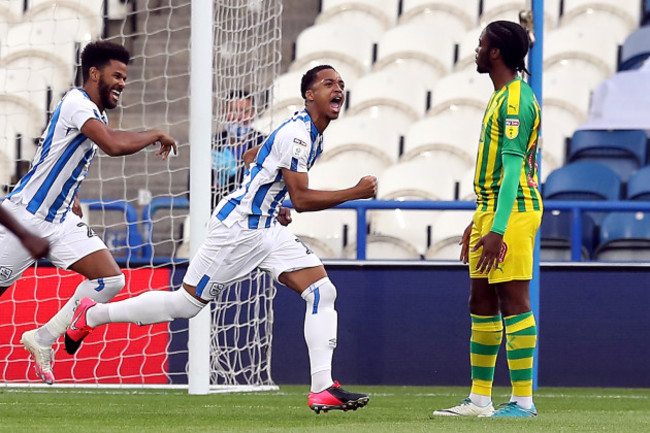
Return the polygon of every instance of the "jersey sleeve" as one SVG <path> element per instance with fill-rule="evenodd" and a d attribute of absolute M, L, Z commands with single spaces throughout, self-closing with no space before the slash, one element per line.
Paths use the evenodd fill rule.
<path fill-rule="evenodd" d="M 67 126 L 76 129 L 80 131 L 86 121 L 92 118 L 102 121 L 101 118 L 98 107 L 89 99 L 79 92 L 73 90 L 71 94 L 67 95 L 62 104 L 61 111 L 61 115 Z"/>
<path fill-rule="evenodd" d="M 525 157 L 535 118 L 535 109 L 533 105 L 533 100 L 522 98 L 514 92 L 509 92 L 508 96 L 501 106 L 499 116 L 500 128 L 503 133 L 503 142 L 502 153 Z"/>
<path fill-rule="evenodd" d="M 287 128 L 277 135 L 274 144 L 277 148 L 279 161 L 278 168 L 286 168 L 296 172 L 308 172 L 308 162 L 310 151 L 310 140 L 305 133 L 297 128 Z"/>

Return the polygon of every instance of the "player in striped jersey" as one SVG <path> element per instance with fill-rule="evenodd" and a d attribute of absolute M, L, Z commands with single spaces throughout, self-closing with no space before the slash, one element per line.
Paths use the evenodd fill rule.
<path fill-rule="evenodd" d="M 477 196 L 477 208 L 472 222 L 466 229 L 461 241 L 461 260 L 466 264 L 469 260 L 471 281 L 469 305 L 471 316 L 470 356 L 472 375 L 472 388 L 469 396 L 457 406 L 444 410 L 434 411 L 434 415 L 452 416 L 533 417 L 537 415 L 532 396 L 532 378 L 533 358 L 537 336 L 535 321 L 530 307 L 529 282 L 532 277 L 534 240 L 541 221 L 542 201 L 537 186 L 537 144 L 540 125 L 540 109 L 531 88 L 517 76 L 519 71 L 526 71 L 524 61 L 529 45 L 528 33 L 518 24 L 505 21 L 494 21 L 482 31 L 476 53 L 477 72 L 489 74 L 495 89 L 485 111 L 479 145 L 474 183 Z M 492 404 L 491 393 L 497 355 L 503 336 L 503 320 L 505 318 L 506 350 L 513 389 L 510 401 L 495 412 Z"/>
<path fill-rule="evenodd" d="M 307 173 L 322 152 L 322 134 L 330 122 L 338 117 L 344 100 L 344 83 L 332 66 L 322 65 L 311 69 L 302 77 L 301 89 L 306 109 L 296 113 L 270 135 L 253 157 L 250 150 L 244 157 L 255 161 L 250 165 L 240 188 L 222 199 L 213 213 L 209 226 L 209 233 L 189 266 L 183 282 L 183 288 L 176 291 L 151 291 L 127 300 L 105 304 L 95 302 L 87 298 L 82 299 L 66 334 L 66 346 L 71 353 L 77 350 L 82 339 L 95 327 L 106 323 L 127 322 L 143 325 L 193 317 L 227 285 L 245 277 L 257 268 L 269 272 L 276 280 L 297 292 L 306 302 L 304 333 L 310 358 L 311 390 L 308 399 L 308 406 L 317 412 L 333 409 L 354 410 L 367 404 L 369 396 L 344 390 L 332 378 L 332 357 L 337 339 L 337 313 L 334 307 L 336 291 L 319 258 L 284 226 L 290 222 L 288 210 L 280 206 L 288 194 L 296 211 L 314 211 L 330 208 L 349 200 L 372 198 L 376 193 L 376 177 L 364 176 L 356 186 L 343 190 L 323 191 L 309 189 Z"/>
<path fill-rule="evenodd" d="M 47 257 L 57 267 L 78 272 L 86 278 L 76 289 L 71 299 L 42 327 L 23 333 L 21 342 L 34 358 L 36 374 L 46 383 L 52 384 L 55 379 L 52 370 L 53 353 L 52 346 L 63 333 L 71 319 L 77 300 L 87 296 L 106 303 L 123 288 L 126 279 L 103 241 L 81 220 L 80 216 L 70 211 L 77 199 L 77 192 L 86 174 L 98 147 L 111 156 L 132 154 L 152 144 L 160 143 L 159 153 L 165 160 L 171 150 L 176 151 L 176 144 L 172 137 L 160 131 L 129 132 L 112 130 L 109 126 L 105 110 L 115 108 L 124 89 L 130 55 L 124 47 L 103 40 L 86 45 L 81 56 L 84 87 L 70 89 L 59 103 L 40 139 L 39 146 L 28 172 L 2 202 L 1 206 L 28 229 L 48 240 L 51 248 Z M 0 227 L 0 293 L 13 284 L 34 261 L 30 252 L 21 245 L 17 238 Z"/>

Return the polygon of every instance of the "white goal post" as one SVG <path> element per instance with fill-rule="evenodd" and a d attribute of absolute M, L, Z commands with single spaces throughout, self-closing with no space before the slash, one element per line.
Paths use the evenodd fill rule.
<path fill-rule="evenodd" d="M 107 111 L 111 127 L 123 130 L 162 129 L 176 138 L 180 154 L 162 163 L 153 147 L 127 157 L 109 157 L 99 151 L 79 192 L 87 223 L 101 236 L 126 273 L 127 284 L 115 301 L 149 290 L 178 290 L 188 260 L 202 243 L 215 199 L 233 188 L 233 179 L 214 188 L 213 179 L 220 169 L 213 155 L 218 146 L 213 137 L 226 126 L 228 105 L 239 92 L 251 96 L 256 117 L 265 110 L 280 66 L 281 0 L 154 0 L 131 2 L 116 0 L 29 0 L 24 8 L 0 9 L 6 27 L 0 26 L 0 184 L 7 192 L 24 171 L 35 150 L 34 142 L 67 87 L 80 84 L 78 69 L 79 53 L 89 41 L 101 38 L 124 44 L 131 54 L 126 88 L 116 109 Z M 73 358 L 64 352 L 62 341 L 55 345 L 55 387 L 187 387 L 190 394 L 277 389 L 271 376 L 274 282 L 260 271 L 224 289 L 217 300 L 193 319 L 148 326 L 113 324 L 96 329 Z M 30 270 L 0 298 L 0 386 L 43 387 L 34 374 L 32 363 L 19 341 L 23 332 L 45 323 L 69 297 L 82 278 L 71 272 L 62 271 L 42 263 Z M 66 30 L 44 34 L 37 29 Z"/>

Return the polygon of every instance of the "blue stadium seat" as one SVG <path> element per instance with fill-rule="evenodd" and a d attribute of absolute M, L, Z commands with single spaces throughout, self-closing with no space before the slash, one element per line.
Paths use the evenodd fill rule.
<path fill-rule="evenodd" d="M 646 166 L 638 170 L 632 175 L 628 181 L 626 198 L 629 200 L 650 201 L 650 166 Z"/>
<path fill-rule="evenodd" d="M 571 212 L 567 211 L 548 210 L 544 212 L 540 229 L 540 257 L 542 261 L 571 261 L 571 233 L 572 217 Z M 593 219 L 588 215 L 583 213 L 581 220 L 582 235 L 581 256 L 582 260 L 589 260 L 594 245 L 595 225 Z"/>
<path fill-rule="evenodd" d="M 639 69 L 640 67 L 646 59 L 650 57 L 650 26 L 645 26 L 636 30 L 626 38 L 621 48 L 621 54 L 618 69 L 620 71 Z"/>
<path fill-rule="evenodd" d="M 550 173 L 543 187 L 543 197 L 548 200 L 619 200 L 621 196 L 621 180 L 617 173 L 605 165 L 597 162 L 585 162 L 581 161 L 568 164 Z"/>
<path fill-rule="evenodd" d="M 641 130 L 579 130 L 573 134 L 569 150 L 568 162 L 583 161 L 590 161 L 603 163 L 613 169 L 618 174 L 622 181 L 627 181 L 632 173 L 645 164 L 647 155 L 647 137 L 645 131 Z"/>
<path fill-rule="evenodd" d="M 600 228 L 600 243 L 594 253 L 594 259 L 601 261 L 646 261 L 650 260 L 650 214 L 639 212 L 612 212 L 605 217 L 602 222 Z"/>

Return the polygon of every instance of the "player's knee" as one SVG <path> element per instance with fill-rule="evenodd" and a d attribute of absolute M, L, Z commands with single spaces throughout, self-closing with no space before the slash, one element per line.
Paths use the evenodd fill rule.
<path fill-rule="evenodd" d="M 196 316 L 201 309 L 206 305 L 191 295 L 185 290 L 182 288 L 173 292 L 173 296 L 169 298 L 168 306 L 167 306 L 173 318 L 184 318 L 188 319 Z"/>
<path fill-rule="evenodd" d="M 337 294 L 336 288 L 329 279 L 328 277 L 324 277 L 308 287 L 301 295 L 309 305 L 313 305 L 314 309 L 333 309 Z"/>
<path fill-rule="evenodd" d="M 124 274 L 120 273 L 119 275 L 108 277 L 103 277 L 96 280 L 98 285 L 96 292 L 102 292 L 105 298 L 111 299 L 117 294 L 124 288 L 126 282 Z"/>

